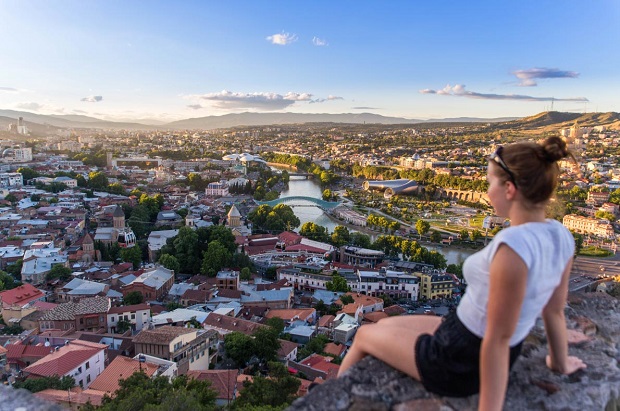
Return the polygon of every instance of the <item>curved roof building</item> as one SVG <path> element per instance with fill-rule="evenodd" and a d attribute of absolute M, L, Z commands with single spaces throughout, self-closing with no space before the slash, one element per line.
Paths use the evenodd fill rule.
<path fill-rule="evenodd" d="M 372 181 L 368 180 L 363 183 L 363 188 L 366 190 L 373 190 L 384 191 L 384 198 L 390 198 L 394 195 L 409 195 L 414 193 L 418 190 L 418 185 L 416 181 L 407 179 L 396 179 L 398 180 Z"/>

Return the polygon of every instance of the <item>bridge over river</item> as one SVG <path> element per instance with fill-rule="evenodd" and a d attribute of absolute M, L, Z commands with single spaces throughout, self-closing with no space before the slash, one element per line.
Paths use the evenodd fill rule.
<path fill-rule="evenodd" d="M 272 207 L 282 203 L 286 203 L 298 201 L 306 201 L 314 204 L 286 204 L 292 207 L 318 207 L 324 210 L 329 210 L 333 209 L 342 204 L 342 202 L 330 202 L 320 199 L 312 197 L 302 196 L 291 196 L 287 197 L 282 197 L 274 200 L 268 201 L 256 201 L 258 205 L 266 204 Z"/>

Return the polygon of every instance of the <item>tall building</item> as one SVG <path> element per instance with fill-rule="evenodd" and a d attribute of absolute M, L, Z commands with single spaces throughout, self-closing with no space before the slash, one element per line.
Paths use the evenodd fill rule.
<path fill-rule="evenodd" d="M 19 117 L 18 119 L 17 128 L 17 132 L 18 134 L 27 135 L 29 132 L 24 122 L 23 117 Z"/>

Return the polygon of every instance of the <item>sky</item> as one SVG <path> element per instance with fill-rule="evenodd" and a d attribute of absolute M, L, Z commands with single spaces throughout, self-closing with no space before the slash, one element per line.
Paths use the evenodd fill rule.
<path fill-rule="evenodd" d="M 227 1 L 1 0 L 0 5 L 0 108 L 44 114 L 86 115 L 109 120 L 174 120 L 242 112 L 369 113 L 412 119 L 467 117 L 522 117 L 549 110 L 576 112 L 620 112 L 620 0 L 524 0 L 519 2 L 417 0 L 397 1 L 332 0 L 326 1 Z"/>

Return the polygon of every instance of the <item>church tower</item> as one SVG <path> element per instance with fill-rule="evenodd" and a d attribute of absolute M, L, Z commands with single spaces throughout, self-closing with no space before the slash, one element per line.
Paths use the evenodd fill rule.
<path fill-rule="evenodd" d="M 228 226 L 232 229 L 233 228 L 237 228 L 241 226 L 241 215 L 240 213 L 234 204 L 233 204 L 227 215 L 228 222 Z"/>
<path fill-rule="evenodd" d="M 123 229 L 125 226 L 125 215 L 122 209 L 118 204 L 115 210 L 114 209 L 113 218 L 113 227 L 116 229 Z"/>

